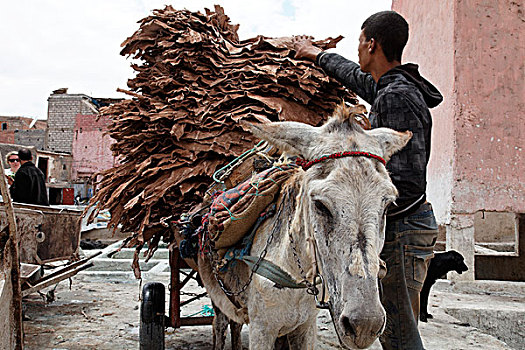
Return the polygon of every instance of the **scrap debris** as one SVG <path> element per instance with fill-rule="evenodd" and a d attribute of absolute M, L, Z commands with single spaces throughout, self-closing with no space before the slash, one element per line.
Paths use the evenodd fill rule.
<path fill-rule="evenodd" d="M 111 215 L 110 228 L 120 224 L 124 232 L 131 232 L 126 246 L 148 245 L 148 256 L 152 255 L 160 239 L 169 242 L 174 238 L 165 221 L 174 219 L 201 202 L 206 191 L 213 181 L 213 173 L 254 145 L 258 141 L 238 124 L 240 120 L 263 123 L 270 121 L 300 121 L 319 126 L 341 101 L 357 104 L 356 96 L 310 62 L 295 60 L 291 37 L 275 38 L 260 36 L 240 41 L 237 33 L 238 25 L 232 25 L 222 7 L 215 5 L 215 11 L 206 9 L 205 13 L 177 10 L 168 6 L 139 21 L 141 27 L 122 44 L 121 54 L 133 58 L 136 76 L 128 81 L 129 90 L 118 90 L 133 97 L 101 109 L 101 115 L 110 117 L 109 135 L 117 141 L 111 147 L 120 164 L 100 174 L 104 177 L 91 203 L 97 207 L 92 216 L 102 209 L 109 209 Z M 343 37 L 315 41 L 322 50 L 334 47 Z"/>

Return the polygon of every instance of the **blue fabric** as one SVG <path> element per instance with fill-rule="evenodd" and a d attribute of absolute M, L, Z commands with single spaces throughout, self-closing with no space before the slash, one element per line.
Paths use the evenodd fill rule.
<path fill-rule="evenodd" d="M 254 225 L 251 230 L 250 234 L 246 235 L 241 242 L 241 243 L 229 249 L 226 253 L 224 257 L 226 264 L 219 271 L 224 272 L 235 264 L 235 260 L 240 260 L 246 255 L 250 253 L 253 242 L 254 237 L 257 230 L 263 221 L 274 214 L 276 206 L 273 202 L 259 217 Z"/>

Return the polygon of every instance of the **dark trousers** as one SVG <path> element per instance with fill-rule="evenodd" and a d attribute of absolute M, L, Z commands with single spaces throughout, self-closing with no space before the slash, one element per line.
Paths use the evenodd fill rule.
<path fill-rule="evenodd" d="M 385 330 L 380 339 L 383 349 L 424 349 L 418 329 L 419 303 L 419 296 L 427 271 L 430 260 L 433 256 L 433 250 L 437 237 L 438 229 L 432 208 L 429 203 L 424 203 L 413 213 L 406 217 L 394 220 L 387 220 L 384 248 L 381 253 L 381 257 L 387 264 L 387 274 L 382 280 L 382 293 L 381 300 L 387 314 L 387 322 Z"/>

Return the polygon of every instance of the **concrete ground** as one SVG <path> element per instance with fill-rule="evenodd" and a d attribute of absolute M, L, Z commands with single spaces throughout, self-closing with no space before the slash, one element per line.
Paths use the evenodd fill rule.
<path fill-rule="evenodd" d="M 116 255 L 116 260 L 103 256 L 95 260 L 95 266 L 74 276 L 70 281 L 62 281 L 54 291 L 55 301 L 47 304 L 39 294 L 33 294 L 24 299 L 25 314 L 30 320 L 24 321 L 25 349 L 36 350 L 55 349 L 138 349 L 140 293 L 141 283 L 134 279 L 130 267 L 132 251 L 125 251 Z M 421 334 L 427 349 L 496 349 L 525 349 L 525 344 L 525 302 L 525 283 L 517 283 L 486 281 L 453 284 L 442 279 L 432 288 L 429 306 L 434 318 L 420 325 Z M 166 349 L 211 349 L 211 326 L 193 326 L 174 330 L 169 327 L 165 333 Z M 169 283 L 169 269 L 166 251 L 160 250 L 149 264 L 145 265 L 142 284 L 152 281 L 163 282 L 167 287 Z M 318 349 L 340 349 L 328 312 L 321 311 L 318 318 Z M 187 316 L 202 311 L 202 307 L 211 303 L 205 298 L 182 309 L 182 315 Z M 185 292 L 194 293 L 200 290 L 194 282 L 189 284 Z M 243 345 L 248 346 L 248 326 L 243 328 Z M 370 349 L 381 349 L 380 344 L 376 343 Z M 51 287 L 42 292 L 50 292 Z"/>

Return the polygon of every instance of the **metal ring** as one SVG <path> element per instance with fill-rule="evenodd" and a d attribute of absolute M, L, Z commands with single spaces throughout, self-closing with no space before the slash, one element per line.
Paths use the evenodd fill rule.
<path fill-rule="evenodd" d="M 45 238 L 45 233 L 41 231 L 40 231 L 35 234 L 35 238 L 38 243 L 40 243 L 44 242 Z"/>

